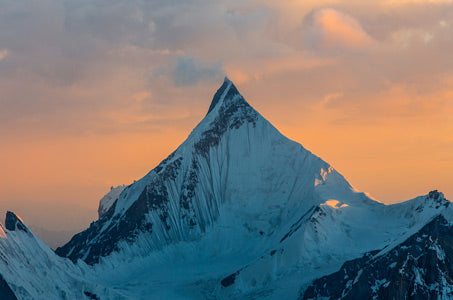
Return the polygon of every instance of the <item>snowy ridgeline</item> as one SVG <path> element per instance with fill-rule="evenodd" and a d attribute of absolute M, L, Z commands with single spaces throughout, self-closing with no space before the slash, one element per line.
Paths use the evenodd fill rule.
<path fill-rule="evenodd" d="M 21 222 L 26 231 L 5 229 L 0 244 L 1 250 L 0 273 L 13 293 L 20 299 L 73 299 L 83 297 L 95 299 L 289 299 L 331 297 L 348 294 L 360 280 L 362 274 L 376 281 L 367 288 L 370 296 L 378 295 L 392 277 L 383 274 L 369 277 L 372 272 L 365 269 L 380 257 L 388 257 L 392 251 L 415 237 L 423 238 L 428 224 L 443 215 L 442 227 L 450 228 L 451 212 L 450 202 L 436 191 L 400 204 L 386 206 L 353 189 L 345 179 L 327 163 L 283 135 L 248 104 L 227 78 L 215 95 L 208 113 L 183 144 L 144 177 L 131 185 L 114 188 L 102 199 L 99 208 L 99 219 L 65 245 L 53 252 L 45 245 Z M 427 242 L 416 245 L 427 250 L 434 247 L 439 255 L 429 257 L 440 262 L 450 250 L 451 243 Z M 446 284 L 429 286 L 435 295 L 449 295 L 450 281 L 444 277 Z M 407 282 L 421 282 L 427 273 L 421 264 L 406 273 L 419 279 Z M 402 265 L 403 256 L 395 256 L 380 263 L 383 269 Z M 339 286 L 324 284 L 325 276 L 338 276 L 338 271 L 347 273 L 348 278 L 336 281 Z M 348 299 L 356 299 L 357 294 L 351 293 Z"/>
<path fill-rule="evenodd" d="M 116 187 L 112 186 L 110 190 L 100 201 L 98 211 L 98 215 L 100 219 L 106 213 L 119 197 L 122 192 L 127 186 L 125 185 L 120 185 Z"/>

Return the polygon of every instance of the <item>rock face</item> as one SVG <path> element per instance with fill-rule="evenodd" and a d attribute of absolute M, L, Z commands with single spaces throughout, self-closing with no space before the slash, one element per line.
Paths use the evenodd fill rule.
<path fill-rule="evenodd" d="M 316 280 L 304 293 L 302 299 L 393 299 L 397 300 L 410 299 L 453 299 L 453 227 L 442 215 L 438 215 L 419 231 L 400 244 L 392 248 L 379 251 L 368 252 L 361 258 L 346 262 L 339 271 L 328 276 Z"/>
<path fill-rule="evenodd" d="M 0 275 L 0 299 L 5 300 L 17 300 L 17 298 L 11 289 L 8 284 L 4 279 L 2 275 Z"/>
<path fill-rule="evenodd" d="M 29 232 L 27 228 L 20 219 L 19 217 L 12 212 L 11 211 L 7 211 L 5 221 L 5 227 L 6 229 L 11 231 L 20 230 L 25 232 Z"/>

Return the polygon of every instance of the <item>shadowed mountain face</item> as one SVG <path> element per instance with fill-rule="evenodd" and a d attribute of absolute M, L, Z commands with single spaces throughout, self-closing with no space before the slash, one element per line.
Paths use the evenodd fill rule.
<path fill-rule="evenodd" d="M 5 228 L 8 230 L 12 231 L 19 230 L 24 232 L 28 232 L 28 230 L 27 228 L 20 219 L 20 218 L 16 216 L 13 212 L 7 211 L 5 221 Z"/>
<path fill-rule="evenodd" d="M 361 258 L 346 262 L 339 271 L 314 281 L 312 285 L 305 291 L 300 299 L 347 299 L 393 299 L 397 300 L 410 299 L 453 299 L 453 228 L 443 215 L 439 215 L 417 232 L 402 243 L 391 249 L 386 249 L 367 253 Z"/>
<path fill-rule="evenodd" d="M 0 299 L 5 300 L 17 300 L 16 296 L 15 295 L 11 289 L 8 284 L 4 279 L 2 275 L 0 275 Z"/>

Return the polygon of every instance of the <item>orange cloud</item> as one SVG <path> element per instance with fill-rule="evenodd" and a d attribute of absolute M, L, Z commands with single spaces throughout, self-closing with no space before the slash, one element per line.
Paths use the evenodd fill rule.
<path fill-rule="evenodd" d="M 373 39 L 365 31 L 357 20 L 346 14 L 329 8 L 316 11 L 308 16 L 309 28 L 305 33 L 305 42 L 310 45 L 318 49 L 331 50 L 340 48 L 341 49 L 357 50 L 366 48 L 373 43 Z"/>
<path fill-rule="evenodd" d="M 453 1 L 451 0 L 388 0 L 383 3 L 386 5 L 395 5 L 414 4 L 448 4 L 453 3 Z"/>
<path fill-rule="evenodd" d="M 4 49 L 2 50 L 0 50 L 0 61 L 4 59 L 8 54 L 8 50 Z"/>

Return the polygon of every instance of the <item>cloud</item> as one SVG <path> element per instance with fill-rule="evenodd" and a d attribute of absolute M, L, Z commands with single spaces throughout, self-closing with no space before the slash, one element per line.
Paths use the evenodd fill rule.
<path fill-rule="evenodd" d="M 180 87 L 185 86 L 195 85 L 202 81 L 212 82 L 216 82 L 220 81 L 224 74 L 221 63 L 219 62 L 211 64 L 206 63 L 197 58 L 187 57 L 179 57 L 175 68 L 172 74 L 172 77 L 175 85 Z"/>
<path fill-rule="evenodd" d="M 394 43 L 397 47 L 406 48 L 413 46 L 414 43 L 428 43 L 432 41 L 434 37 L 432 33 L 426 30 L 415 29 L 411 28 L 407 28 L 403 29 L 397 30 L 391 33 L 390 38 Z"/>
<path fill-rule="evenodd" d="M 389 0 L 382 2 L 386 5 L 396 5 L 415 4 L 449 4 L 453 3 L 453 1 L 451 0 Z"/>
<path fill-rule="evenodd" d="M 392 9 L 391 15 L 379 4 L 332 3 L 328 1 L 317 2 L 215 1 L 196 0 L 189 2 L 155 0 L 151 1 L 70 1 L 64 2 L 53 0 L 32 3 L 10 2 L 6 6 L 0 1 L 0 28 L 10 28 L 0 31 L 1 48 L 0 87 L 2 91 L 0 117 L 0 132 L 27 131 L 28 127 L 50 131 L 67 130 L 71 133 L 86 130 L 96 130 L 96 125 L 106 121 L 101 117 L 106 111 L 125 110 L 130 104 L 129 99 L 138 93 L 151 93 L 152 97 L 144 98 L 136 112 L 155 114 L 155 103 L 164 106 L 178 105 L 195 113 L 193 106 L 185 106 L 189 99 L 206 99 L 227 71 L 230 78 L 242 85 L 260 87 L 269 94 L 271 80 L 277 90 L 285 77 L 298 82 L 296 87 L 288 88 L 287 96 L 300 86 L 304 88 L 305 102 L 345 88 L 345 98 L 349 90 L 366 93 L 384 88 L 384 81 L 411 81 L 424 82 L 427 87 L 436 73 L 449 72 L 452 50 L 449 20 L 453 17 L 452 10 L 440 5 L 413 8 L 410 4 Z M 322 55 L 331 53 L 358 53 L 362 55 Z M 389 44 L 384 53 L 377 50 L 383 44 Z M 335 8 L 312 9 L 321 5 L 327 7 L 335 4 Z M 186 89 L 182 97 L 180 86 Z"/>
<path fill-rule="evenodd" d="M 221 83 L 225 71 L 252 105 L 290 136 L 312 148 L 316 141 L 325 141 L 318 154 L 339 150 L 327 143 L 334 141 L 346 146 L 341 154 L 353 156 L 370 152 L 378 157 L 380 144 L 372 144 L 374 136 L 395 133 L 391 145 L 403 145 L 416 123 L 426 137 L 447 138 L 450 146 L 453 127 L 453 80 L 453 40 L 451 36 L 453 9 L 452 1 L 406 0 L 362 1 L 310 0 L 305 1 L 209 0 L 178 1 L 152 0 L 4 1 L 0 0 L 0 108 L 0 135 L 5 146 L 0 149 L 0 158 L 6 157 L 13 172 L 4 172 L 8 178 L 1 178 L 0 199 L 8 199 L 4 191 L 9 189 L 14 196 L 21 185 L 52 183 L 51 191 L 55 190 L 53 178 L 20 180 L 20 176 L 30 169 L 45 169 L 58 165 L 48 149 L 58 141 L 65 141 L 58 152 L 84 154 L 79 161 L 89 161 L 83 169 L 91 171 L 100 167 L 99 154 L 125 148 L 120 158 L 102 163 L 107 171 L 97 177 L 105 180 L 116 173 L 111 167 L 124 164 L 121 174 L 135 164 L 139 173 L 150 167 L 142 161 L 157 162 L 182 141 L 205 113 L 212 95 Z M 27 163 L 29 159 L 39 164 L 43 155 L 36 155 L 36 140 L 43 143 L 42 152 L 49 160 L 39 168 Z M 87 175 L 74 178 L 62 176 L 61 186 L 88 179 Z M 33 198 L 49 199 L 46 192 L 28 189 Z M 76 174 L 82 164 L 74 164 L 60 171 Z M 93 195 L 73 198 L 92 200 L 99 196 Z M 365 131 L 375 126 L 376 135 Z M 451 157 L 453 147 L 444 150 Z M 58 203 L 62 199 L 59 195 L 52 198 Z M 345 138 L 345 125 L 351 136 Z M 401 134 L 397 136 L 395 128 L 401 128 Z M 363 144 L 377 146 L 362 149 Z M 167 131 L 174 131 L 177 136 L 170 136 Z M 432 143 L 418 143 L 421 148 Z M 369 143 L 363 143 L 362 138 L 369 138 Z M 105 139 L 113 141 L 106 147 Z M 41 210 L 53 210 L 49 205 Z M 90 151 L 99 146 L 99 152 Z M 143 157 L 136 156 L 142 150 Z M 451 172 L 444 178 L 452 178 Z"/>
<path fill-rule="evenodd" d="M 152 93 L 153 97 L 143 100 L 140 113 L 155 113 L 155 103 L 169 106 L 182 103 L 187 99 L 203 99 L 211 87 L 222 81 L 224 74 L 224 63 L 246 58 L 262 50 L 260 43 L 261 35 L 266 18 L 266 11 L 253 9 L 241 10 L 242 4 L 238 2 L 194 0 L 189 3 L 185 2 L 156 0 L 150 1 L 133 0 L 129 1 L 65 1 L 52 0 L 41 2 L 23 3 L 0 0 L 0 27 L 9 29 L 0 31 L 1 50 L 8 49 L 0 67 L 0 107 L 0 133 L 10 133 L 27 132 L 29 127 L 44 132 L 64 132 L 71 134 L 88 130 L 96 132 L 99 127 L 104 128 L 108 122 L 102 117 L 106 111 L 127 110 L 131 96 L 143 91 Z M 190 87 L 182 98 L 174 87 Z M 197 91 L 198 83 L 205 83 L 205 92 Z"/>
<path fill-rule="evenodd" d="M 342 12 L 329 8 L 314 11 L 306 17 L 304 21 L 305 25 L 305 29 L 303 37 L 306 45 L 315 50 L 324 50 L 328 51 L 343 50 L 362 50 L 372 45 L 373 40 L 363 28 L 357 20 L 350 16 Z"/>
<path fill-rule="evenodd" d="M 0 61 L 4 59 L 6 59 L 4 58 L 8 55 L 8 51 L 7 49 L 3 49 L 1 50 L 0 51 Z"/>

